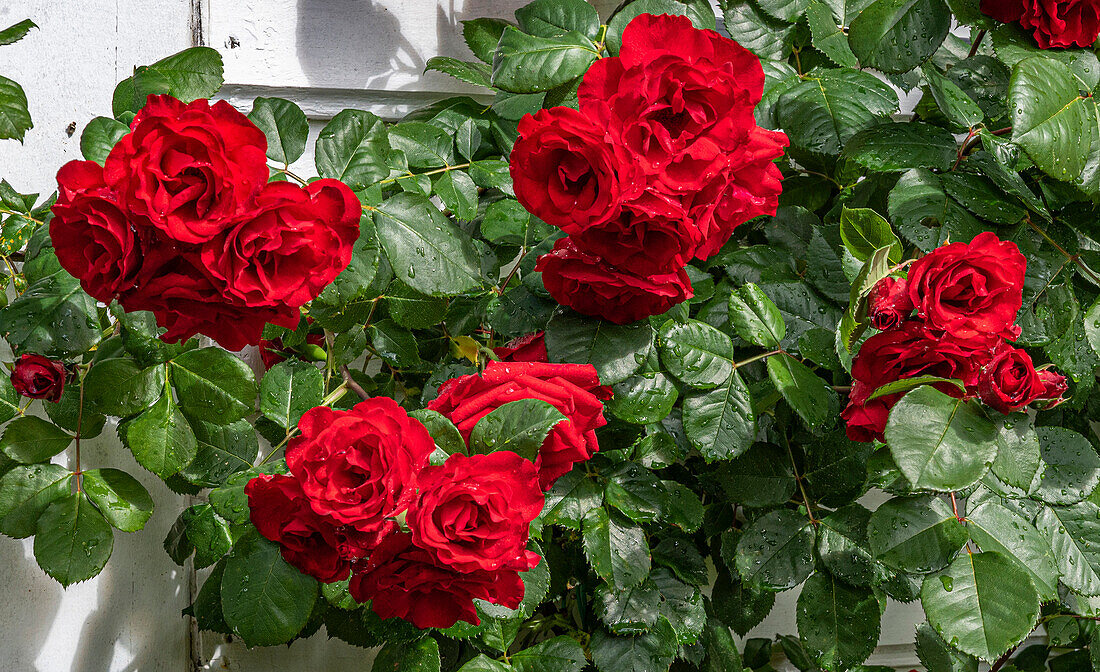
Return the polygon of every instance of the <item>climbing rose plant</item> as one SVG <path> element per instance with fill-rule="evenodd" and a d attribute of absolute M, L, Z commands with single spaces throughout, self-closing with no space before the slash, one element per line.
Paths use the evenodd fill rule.
<path fill-rule="evenodd" d="M 725 0 L 719 17 L 703 0 L 637 0 L 602 18 L 582 0 L 536 0 L 508 18 L 473 18 L 462 25 L 472 57 L 436 56 L 426 66 L 478 87 L 478 97 L 450 97 L 391 122 L 361 110 L 342 110 L 309 143 L 310 122 L 293 101 L 258 97 L 248 115 L 214 99 L 223 83 L 220 55 L 200 46 L 139 68 L 115 89 L 110 115 L 92 119 L 79 138 L 83 159 L 59 167 L 57 195 L 42 199 L 0 182 L 5 293 L 0 318 L 12 374 L 0 380 L 0 533 L 32 540 L 36 562 L 63 586 L 95 577 L 110 559 L 116 534 L 142 530 L 155 506 L 144 483 L 192 498 L 163 543 L 172 562 L 199 571 L 200 587 L 183 617 L 252 646 L 280 645 L 320 633 L 363 647 L 380 647 L 373 668 L 390 672 L 625 672 L 769 670 L 775 652 L 804 672 L 867 670 L 889 601 L 919 602 L 927 618 L 913 633 L 917 655 L 929 671 L 1083 669 L 1100 659 L 1100 437 L 1096 430 L 1100 360 L 1100 113 L 1096 106 L 1098 5 L 1094 0 L 991 2 L 972 0 Z M 21 139 L 31 125 L 22 88 L 0 76 L 0 138 Z M 745 639 L 785 590 L 795 592 L 795 633 Z M 81 441 L 116 432 L 127 470 L 90 463 Z M 0 32 L 0 46 L 18 40 L 35 26 L 28 20 Z"/>

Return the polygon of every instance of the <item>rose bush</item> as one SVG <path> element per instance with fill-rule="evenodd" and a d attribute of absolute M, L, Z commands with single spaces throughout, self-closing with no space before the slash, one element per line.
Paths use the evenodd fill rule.
<path fill-rule="evenodd" d="M 0 330 L 11 351 L 11 376 L 0 379 L 0 534 L 33 539 L 35 561 L 64 586 L 93 577 L 108 563 L 116 533 L 141 530 L 152 513 L 153 497 L 132 475 L 90 463 L 80 441 L 114 431 L 137 463 L 190 500 L 163 543 L 172 562 L 204 573 L 186 618 L 252 646 L 284 644 L 319 632 L 378 651 L 376 669 L 451 672 L 768 671 L 779 652 L 803 672 L 865 671 L 893 602 L 918 602 L 927 618 L 913 634 L 917 656 L 931 672 L 1085 669 L 1098 655 L 1100 440 L 1094 422 L 1100 398 L 1100 251 L 1095 7 L 1093 2 L 723 1 L 721 29 L 708 2 L 639 0 L 603 17 L 581 0 L 537 0 L 508 18 L 472 18 L 462 26 L 472 57 L 436 56 L 427 66 L 481 88 L 483 96 L 442 99 L 391 123 L 363 110 L 342 110 L 319 131 L 308 166 L 309 120 L 292 101 L 259 97 L 248 116 L 216 101 L 223 66 L 216 50 L 197 47 L 135 70 L 81 135 L 82 160 L 60 167 L 57 198 L 23 194 L 0 181 L 0 253 L 6 290 Z M 796 592 L 794 634 L 759 638 L 759 626 L 783 591 Z M 0 137 L 25 133 L 24 103 L 0 77 Z M 256 368 L 224 348 L 259 347 Z M 27 23 L 0 32 L 0 45 L 27 32 Z"/>

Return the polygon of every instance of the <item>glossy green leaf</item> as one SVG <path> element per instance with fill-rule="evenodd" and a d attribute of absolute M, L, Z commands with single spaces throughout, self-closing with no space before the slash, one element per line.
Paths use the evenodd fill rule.
<path fill-rule="evenodd" d="M 510 451 L 534 462 L 548 433 L 558 424 L 568 418 L 547 401 L 535 399 L 521 399 L 503 404 L 480 419 L 470 432 L 469 447 L 471 453 L 490 453 L 498 451 Z"/>
<path fill-rule="evenodd" d="M 775 305 L 759 287 L 752 283 L 747 283 L 730 294 L 729 303 L 729 319 L 737 333 L 744 340 L 766 348 L 777 348 L 786 335 L 786 326 L 778 309 Z"/>
<path fill-rule="evenodd" d="M 105 519 L 114 527 L 124 532 L 132 532 L 142 529 L 153 513 L 154 503 L 147 490 L 132 476 L 121 470 L 109 468 L 86 470 L 81 477 L 83 490 Z"/>
<path fill-rule="evenodd" d="M 734 369 L 732 358 L 733 343 L 729 337 L 717 329 L 703 322 L 691 320 L 682 323 L 669 320 L 659 331 L 659 349 L 662 361 L 668 371 L 685 383 L 700 389 L 708 389 L 718 386 L 728 380 Z"/>
<path fill-rule="evenodd" d="M 812 430 L 824 429 L 835 420 L 839 411 L 839 402 L 835 391 L 802 362 L 784 353 L 767 357 L 767 367 L 769 378 L 782 396 Z"/>
<path fill-rule="evenodd" d="M 102 570 L 113 550 L 113 534 L 108 523 L 83 492 L 73 492 L 53 501 L 39 517 L 34 542 L 34 555 L 39 566 L 50 576 L 66 587 L 93 577 Z"/>
<path fill-rule="evenodd" d="M 528 35 L 509 25 L 504 30 L 494 56 L 491 79 L 493 86 L 515 93 L 530 93 L 549 90 L 584 74 L 588 67 L 599 57 L 599 53 L 589 38 L 576 31 L 570 31 L 553 38 L 540 37 Z"/>
<path fill-rule="evenodd" d="M 43 462 L 63 451 L 72 442 L 73 437 L 53 424 L 37 417 L 28 415 L 17 418 L 8 424 L 0 440 L 0 449 L 11 459 L 24 464 L 31 464 Z"/>
<path fill-rule="evenodd" d="M 950 506 L 937 497 L 926 495 L 912 498 L 898 497 L 885 502 L 871 515 L 867 530 L 869 547 L 875 558 L 887 566 L 904 572 L 925 573 L 939 570 L 946 566 L 967 541 L 967 531 L 956 518 Z"/>
<path fill-rule="evenodd" d="M 257 97 L 253 103 L 253 108 L 248 117 L 267 137 L 267 157 L 274 161 L 286 165 L 296 162 L 303 154 L 306 147 L 309 130 L 309 125 L 305 113 L 293 102 L 284 99 Z"/>
<path fill-rule="evenodd" d="M 849 586 L 827 573 L 817 572 L 806 581 L 798 598 L 796 615 L 799 637 L 808 654 L 825 670 L 832 672 L 844 672 L 867 659 L 878 644 L 881 614 L 879 601 L 870 588 L 857 588 Z"/>
<path fill-rule="evenodd" d="M 651 563 L 649 548 L 642 528 L 615 512 L 609 512 L 604 508 L 596 508 L 589 512 L 583 520 L 583 542 L 585 555 L 596 574 L 620 591 L 640 584 L 649 574 Z"/>
<path fill-rule="evenodd" d="M 849 33 L 849 44 L 862 65 L 890 73 L 903 73 L 913 69 L 931 57 L 943 42 L 951 27 L 951 14 L 943 0 L 877 0 L 866 9 L 852 22 Z"/>
<path fill-rule="evenodd" d="M 815 531 L 807 517 L 789 509 L 778 509 L 756 519 L 750 524 L 737 544 L 736 557 L 736 567 L 742 579 L 749 584 L 777 591 L 791 588 L 803 582 L 813 572 Z"/>
<path fill-rule="evenodd" d="M 735 371 L 724 385 L 708 391 L 693 391 L 685 395 L 683 407 L 683 421 L 684 431 L 688 439 L 707 461 L 711 461 L 734 458 L 744 453 L 752 443 L 756 433 L 755 416 L 748 388 L 739 374 Z"/>
<path fill-rule="evenodd" d="M 139 464 L 161 477 L 166 478 L 178 472 L 189 464 L 197 455 L 197 442 L 193 432 L 171 395 L 166 394 L 151 407 L 120 427 L 119 433 Z"/>

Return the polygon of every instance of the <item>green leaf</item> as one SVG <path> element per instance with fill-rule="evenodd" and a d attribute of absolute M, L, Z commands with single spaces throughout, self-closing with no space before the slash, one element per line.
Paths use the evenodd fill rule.
<path fill-rule="evenodd" d="M 921 600 L 930 623 L 952 647 L 991 663 L 1027 636 L 1035 625 L 1039 614 L 1039 597 L 1026 571 L 994 551 L 962 555 L 942 573 L 928 576 L 923 582 Z"/>
<path fill-rule="evenodd" d="M 817 552 L 822 562 L 832 575 L 854 586 L 869 586 L 874 576 L 875 564 L 869 548 L 867 527 L 872 513 L 857 502 L 836 510 L 821 520 L 818 529 Z"/>
<path fill-rule="evenodd" d="M 808 518 L 792 510 L 778 509 L 754 520 L 745 531 L 737 544 L 736 555 L 736 567 L 742 579 L 749 584 L 776 591 L 785 590 L 801 584 L 813 571 L 815 531 Z"/>
<path fill-rule="evenodd" d="M 758 286 L 752 283 L 747 283 L 730 294 L 729 303 L 729 318 L 732 325 L 742 339 L 762 347 L 777 348 L 786 335 L 786 327 L 778 308 Z"/>
<path fill-rule="evenodd" d="M 666 370 L 688 385 L 701 389 L 709 389 L 717 386 L 728 380 L 734 369 L 732 358 L 733 343 L 727 335 L 706 323 L 694 320 L 679 322 L 671 320 L 663 325 L 659 333 L 659 351 Z"/>
<path fill-rule="evenodd" d="M 20 409 L 19 407 L 21 396 L 14 388 L 8 376 L 0 376 L 0 423 L 5 423 L 20 414 Z"/>
<path fill-rule="evenodd" d="M 45 572 L 65 587 L 91 578 L 100 572 L 109 558 L 113 549 L 113 534 L 108 523 L 83 492 L 74 492 L 57 499 L 48 506 L 39 518 L 34 543 L 34 553 L 36 561 Z"/>
<path fill-rule="evenodd" d="M 1041 472 L 1042 466 L 1039 439 L 1029 420 L 1009 415 L 1000 424 L 997 437 L 998 455 L 990 469 L 998 479 L 1011 486 L 1030 492 Z"/>
<path fill-rule="evenodd" d="M 197 442 L 193 432 L 170 394 L 165 394 L 153 406 L 119 428 L 119 433 L 139 464 L 162 478 L 166 478 L 178 472 L 189 464 L 197 454 Z"/>
<path fill-rule="evenodd" d="M 45 463 L 41 464 L 15 466 L 0 478 L 0 532 L 13 538 L 25 538 L 35 533 L 38 519 L 52 502 L 70 493 L 71 472 L 58 464 Z"/>
<path fill-rule="evenodd" d="M 948 379 L 935 376 L 919 376 L 911 378 L 907 378 L 891 382 L 876 388 L 874 392 L 867 398 L 871 400 L 901 392 L 907 392 L 920 386 L 925 385 L 943 383 L 953 385 L 958 388 L 961 392 L 965 392 L 965 385 L 961 380 L 955 379 Z"/>
<path fill-rule="evenodd" d="M 1084 317 L 1084 325 L 1086 338 L 1095 353 L 1100 356 L 1100 298 L 1098 298 L 1087 311 Z"/>
<path fill-rule="evenodd" d="M 267 155 L 271 160 L 287 165 L 295 162 L 302 156 L 305 150 L 309 131 L 309 125 L 305 113 L 293 102 L 284 99 L 259 97 L 254 100 L 253 108 L 248 117 L 267 137 Z"/>
<path fill-rule="evenodd" d="M 736 3 L 728 3 L 723 15 L 725 27 L 733 39 L 762 59 L 770 59 L 776 61 L 784 60 L 791 54 L 795 25 L 774 19 L 759 9 L 755 2 L 748 1 Z"/>
<path fill-rule="evenodd" d="M 1097 57 L 1090 49 L 1040 49 L 1031 33 L 1014 24 L 1001 24 L 992 29 L 993 47 L 998 59 L 1010 68 L 1028 58 L 1038 56 L 1059 62 L 1067 66 L 1085 89 L 1093 89 L 1100 80 L 1100 62 Z"/>
<path fill-rule="evenodd" d="M 113 115 L 117 118 L 127 112 L 137 112 L 145 106 L 148 95 L 169 94 L 186 103 L 202 98 L 212 98 L 222 87 L 224 69 L 221 55 L 215 49 L 208 47 L 192 47 L 160 60 L 148 66 L 138 66 L 132 76 L 119 83 L 114 91 L 112 102 Z"/>
<path fill-rule="evenodd" d="M 101 336 L 95 300 L 82 291 L 77 280 L 63 270 L 33 283 L 20 295 L 0 311 L 0 330 L 14 351 L 39 353 L 48 356 L 63 356 L 85 352 L 100 341 Z"/>
<path fill-rule="evenodd" d="M 1012 141 L 1024 149 L 1035 164 L 1048 175 L 1062 181 L 1072 181 L 1079 177 L 1085 167 L 1096 132 L 1096 107 L 1093 101 L 1080 95 L 1080 84 L 1069 68 L 1056 61 L 1043 57 L 1032 57 L 1021 61 L 1014 67 L 1008 94 L 1008 105 L 1013 126 Z"/>
<path fill-rule="evenodd" d="M 591 510 L 583 519 L 583 542 L 585 555 L 596 574 L 620 591 L 638 585 L 648 576 L 651 565 L 650 552 L 643 529 L 638 525 L 626 519 L 616 512 L 611 512 L 602 507 Z"/>
<path fill-rule="evenodd" d="M 528 35 L 508 25 L 504 30 L 494 55 L 491 80 L 494 87 L 517 93 L 531 93 L 549 90 L 583 75 L 600 54 L 590 39 L 575 31 L 570 31 L 552 39 Z"/>
<path fill-rule="evenodd" d="M 439 646 L 435 639 L 427 636 L 412 643 L 397 642 L 385 644 L 378 652 L 373 663 L 372 672 L 439 672 L 441 665 Z"/>
<path fill-rule="evenodd" d="M 40 418 L 28 415 L 13 420 L 6 428 L 0 441 L 0 448 L 7 456 L 20 463 L 29 464 L 43 462 L 63 451 L 72 441 L 73 437 L 56 426 Z"/>
<path fill-rule="evenodd" d="M 1049 542 L 1064 584 L 1074 590 L 1085 595 L 1100 595 L 1100 546 L 1094 541 L 1100 537 L 1100 507 L 1089 500 L 1067 507 L 1043 507 L 1036 519 L 1036 526 Z"/>
<path fill-rule="evenodd" d="M 193 484 L 208 487 L 217 486 L 232 474 L 250 469 L 259 449 L 256 432 L 252 424 L 243 419 L 226 425 L 195 421 L 191 423 L 197 442 L 197 455 L 179 474 Z"/>
<path fill-rule="evenodd" d="M 775 506 L 786 502 L 795 492 L 797 485 L 790 459 L 785 450 L 776 445 L 768 443 L 754 443 L 745 453 L 721 465 L 716 473 L 719 477 L 719 483 L 732 501 L 749 508 Z"/>
<path fill-rule="evenodd" d="M 12 44 L 22 39 L 28 34 L 31 29 L 39 27 L 31 20 L 26 19 L 8 27 L 0 31 L 0 46 Z"/>
<path fill-rule="evenodd" d="M 660 594 L 653 582 L 647 581 L 639 585 L 625 590 L 618 590 L 607 584 L 603 584 L 595 590 L 595 609 L 600 618 L 612 633 L 618 635 L 634 635 L 649 631 L 656 623 L 659 616 Z"/>
<path fill-rule="evenodd" d="M 814 0 L 806 6 L 806 17 L 811 33 L 813 46 L 823 53 L 836 64 L 843 67 L 854 68 L 858 67 L 858 62 L 849 45 L 847 36 L 837 24 L 832 10 L 822 0 Z"/>
<path fill-rule="evenodd" d="M 894 172 L 917 168 L 925 168 L 948 171 L 956 161 L 958 146 L 950 131 L 920 122 L 888 122 L 859 132 L 844 147 L 843 155 L 855 161 L 862 166 L 876 172 Z M 864 211 L 844 209 L 853 213 Z M 881 247 L 885 241 L 873 247 Z M 862 260 L 867 257 L 856 256 Z M 844 220 L 842 215 L 842 233 Z"/>
<path fill-rule="evenodd" d="M 944 639 L 928 623 L 921 623 L 917 625 L 916 642 L 916 652 L 919 659 L 926 669 L 932 672 L 977 672 L 978 661 L 971 656 L 961 653 L 950 647 Z"/>
<path fill-rule="evenodd" d="M 705 513 L 704 506 L 698 495 L 688 487 L 676 481 L 664 480 L 662 484 L 664 488 L 664 509 L 661 518 L 664 522 L 675 526 L 688 533 L 695 533 L 702 525 Z"/>
<path fill-rule="evenodd" d="M 590 645 L 593 661 L 598 672 L 651 672 L 668 669 L 676 655 L 677 645 L 675 633 L 667 620 L 660 618 L 651 631 L 645 634 L 629 637 L 623 637 L 608 635 L 602 629 L 595 632 Z"/>
<path fill-rule="evenodd" d="M 880 247 L 866 260 L 851 284 L 849 303 L 842 318 L 837 331 L 837 353 L 842 346 L 845 353 L 849 353 L 868 325 L 868 307 L 866 298 L 874 286 L 882 279 L 888 276 L 890 271 L 889 256 L 893 245 Z"/>
<path fill-rule="evenodd" d="M 417 420 L 425 426 L 436 445 L 448 454 L 467 453 L 467 446 L 460 432 L 448 418 L 437 411 L 426 409 L 420 409 L 409 412 L 409 415 Z"/>
<path fill-rule="evenodd" d="M 482 63 L 462 61 L 451 57 L 437 56 L 428 59 L 425 66 L 425 72 L 433 70 L 443 73 L 476 86 L 491 87 L 490 79 L 491 69 Z"/>
<path fill-rule="evenodd" d="M 469 445 L 470 452 L 486 454 L 498 451 L 510 451 L 534 462 L 548 433 L 558 424 L 568 418 L 547 401 L 535 399 L 519 399 L 502 405 L 480 419 L 470 432 Z"/>
<path fill-rule="evenodd" d="M 112 526 L 124 532 L 132 532 L 142 529 L 154 511 L 154 503 L 147 490 L 132 476 L 118 469 L 103 468 L 86 471 L 82 477 L 82 486 L 89 499 Z"/>
<path fill-rule="evenodd" d="M 85 159 L 90 160 L 102 165 L 113 148 L 121 138 L 129 133 L 130 129 L 127 125 L 109 117 L 96 117 L 85 127 L 80 139 L 81 152 Z"/>
<path fill-rule="evenodd" d="M 650 522 L 662 516 L 665 509 L 666 491 L 660 480 L 650 471 L 632 462 L 625 462 L 602 474 L 608 479 L 605 489 L 604 499 L 607 503 L 620 511 L 635 522 Z"/>
<path fill-rule="evenodd" d="M 1059 505 L 1075 504 L 1092 494 L 1100 482 L 1100 456 L 1088 439 L 1074 431 L 1061 427 L 1041 427 L 1036 429 L 1044 467 L 1036 496 L 1047 503 Z"/>
<path fill-rule="evenodd" d="M 722 569 L 719 573 L 712 592 L 715 611 L 719 618 L 742 637 L 767 617 L 774 605 L 775 593 L 769 590 L 759 589 L 744 583 L 736 575 L 732 576 Z"/>
<path fill-rule="evenodd" d="M 471 20 L 463 20 L 463 36 L 466 43 L 476 57 L 485 63 L 491 64 L 493 57 L 493 53 L 506 26 L 510 25 L 507 21 L 495 18 L 480 18 Z"/>
<path fill-rule="evenodd" d="M 818 69 L 781 95 L 776 106 L 780 127 L 785 130 L 794 146 L 813 152 L 835 156 L 855 134 L 895 111 L 898 105 L 897 95 L 893 90 L 869 73 L 846 69 L 826 70 Z"/>
<path fill-rule="evenodd" d="M 520 29 L 524 32 L 538 37 L 553 38 L 562 36 L 572 31 L 578 32 L 593 40 L 597 39 L 600 27 L 600 18 L 596 9 L 583 0 L 536 0 L 516 10 L 515 14 Z"/>
<path fill-rule="evenodd" d="M 311 363 L 295 359 L 290 359 L 274 365 L 262 378 L 260 386 L 260 412 L 284 429 L 288 429 L 297 425 L 298 421 L 306 411 L 321 404 L 324 393 L 324 377 L 321 371 Z"/>
<path fill-rule="evenodd" d="M 278 546 L 255 533 L 249 533 L 237 541 L 226 562 L 221 588 L 223 614 L 228 625 L 249 646 L 269 646 L 289 642 L 302 630 L 309 618 L 318 594 L 317 580 L 301 573 L 283 560 Z"/>
<path fill-rule="evenodd" d="M 616 325 L 588 318 L 569 312 L 558 312 L 546 326 L 545 339 L 550 361 L 591 364 L 595 367 L 602 384 L 612 385 L 628 378 L 640 369 L 652 349 L 654 331 L 645 321 L 629 325 Z"/>
<path fill-rule="evenodd" d="M 898 497 L 885 502 L 872 514 L 868 524 L 868 538 L 870 549 L 877 560 L 894 569 L 912 573 L 926 573 L 936 571 L 946 566 L 967 541 L 968 536 L 964 527 L 957 519 L 952 509 L 942 500 L 930 495 L 909 498 Z"/>
<path fill-rule="evenodd" d="M 849 44 L 863 66 L 867 66 L 889 73 L 902 73 L 910 71 L 931 57 L 943 42 L 950 30 L 952 15 L 943 0 L 877 0 L 852 21 L 849 32 Z"/>
<path fill-rule="evenodd" d="M 480 654 L 464 664 L 457 672 L 514 672 L 514 668 L 509 665 L 495 660 L 483 654 Z"/>
<path fill-rule="evenodd" d="M 668 416 L 679 396 L 678 390 L 671 378 L 662 373 L 641 373 L 618 383 L 613 388 L 613 397 L 604 403 L 606 410 L 616 417 L 626 422 L 643 425 L 658 422 Z"/>
<path fill-rule="evenodd" d="M 454 138 L 442 129 L 425 122 L 409 121 L 396 124 L 388 128 L 389 143 L 394 150 L 402 152 L 405 156 L 410 169 L 437 168 L 455 164 L 454 145 Z"/>
<path fill-rule="evenodd" d="M 858 261 L 865 261 L 873 256 L 877 250 L 883 247 L 890 247 L 889 260 L 893 263 L 901 262 L 903 247 L 887 221 L 872 210 L 863 208 L 851 209 L 844 206 L 840 220 L 840 234 L 846 248 Z"/>
<path fill-rule="evenodd" d="M 727 626 L 715 616 L 715 608 L 705 599 L 707 618 L 701 641 L 704 651 L 704 658 L 700 668 L 700 672 L 743 672 L 742 661 L 734 640 Z"/>
<path fill-rule="evenodd" d="M 798 598 L 796 615 L 798 631 L 803 646 L 821 668 L 830 672 L 845 672 L 866 660 L 874 650 L 879 641 L 881 612 L 878 599 L 870 588 L 857 588 L 848 586 L 827 573 L 817 572 L 806 581 Z"/>
<path fill-rule="evenodd" d="M 453 224 L 426 197 L 403 192 L 386 200 L 375 209 L 374 220 L 379 238 L 397 277 L 408 286 L 424 294 L 434 296 L 455 295 L 470 291 L 483 284 L 477 254 L 468 235 Z"/>
<path fill-rule="evenodd" d="M 240 358 L 218 347 L 188 350 L 169 362 L 171 378 L 178 394 L 181 408 L 192 418 L 214 422 L 228 423 L 251 414 L 255 411 L 257 390 L 254 373 Z"/>
<path fill-rule="evenodd" d="M 320 176 L 340 180 L 354 190 L 361 190 L 388 176 L 390 172 L 388 161 L 391 151 L 385 125 L 376 115 L 360 110 L 342 110 L 321 130 L 316 143 L 316 168 Z"/>
<path fill-rule="evenodd" d="M 131 358 L 112 358 L 98 361 L 89 371 L 84 382 L 85 404 L 103 414 L 124 417 L 136 414 L 149 407 L 159 399 L 165 390 L 167 368 L 161 364 L 142 369 Z"/>
<path fill-rule="evenodd" d="M 963 91 L 954 81 L 943 75 L 932 64 L 928 63 L 922 67 L 922 73 L 928 83 L 930 91 L 937 105 L 947 118 L 958 126 L 969 129 L 982 122 L 985 117 L 982 108 Z"/>
<path fill-rule="evenodd" d="M 576 640 L 565 636 L 559 636 L 541 642 L 533 646 L 516 652 L 510 656 L 510 662 L 517 672 L 581 672 L 587 662 L 583 648 Z"/>
<path fill-rule="evenodd" d="M 32 128 L 33 124 L 28 109 L 28 102 L 24 91 L 20 84 L 0 75 L 0 139 L 17 139 L 22 143 L 26 132 Z"/>
<path fill-rule="evenodd" d="M 898 467 L 916 489 L 947 491 L 958 490 L 973 484 L 986 472 L 997 454 L 996 428 L 976 402 L 953 398 L 931 387 L 921 386 L 907 394 L 892 408 L 885 433 L 890 450 Z"/>
<path fill-rule="evenodd" d="M 1034 526 L 1005 507 L 988 500 L 967 513 L 967 529 L 975 543 L 984 551 L 994 551 L 1003 555 L 1029 574 L 1043 601 L 1058 600 L 1058 580 L 1060 574 L 1049 543 Z"/>
<path fill-rule="evenodd" d="M 836 418 L 839 411 L 839 401 L 835 391 L 803 363 L 784 353 L 767 357 L 767 368 L 770 379 L 778 391 L 803 420 L 812 431 L 826 428 Z"/>
<path fill-rule="evenodd" d="M 477 216 L 478 197 L 478 191 L 477 187 L 467 173 L 455 170 L 450 170 L 439 177 L 433 186 L 433 190 L 457 219 L 470 221 Z"/>
<path fill-rule="evenodd" d="M 589 512 L 595 510 L 603 505 L 603 492 L 582 467 L 571 471 L 558 479 L 545 496 L 545 503 L 542 515 L 544 524 L 554 524 L 576 530 L 581 530 L 582 522 Z"/>
<path fill-rule="evenodd" d="M 683 407 L 683 420 L 684 432 L 689 440 L 708 462 L 736 457 L 748 450 L 756 434 L 755 416 L 749 391 L 740 375 L 735 371 L 725 385 L 709 391 L 692 391 L 685 395 Z"/>

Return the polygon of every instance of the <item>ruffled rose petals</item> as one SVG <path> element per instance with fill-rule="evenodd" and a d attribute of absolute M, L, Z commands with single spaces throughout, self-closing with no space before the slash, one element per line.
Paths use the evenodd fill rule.
<path fill-rule="evenodd" d="M 1005 23 L 1017 23 L 1025 30 L 1030 31 L 1039 47 L 1043 49 L 1053 48 L 1091 47 L 1100 33 L 1100 0 L 982 0 L 980 4 L 981 11 L 998 21 Z"/>

